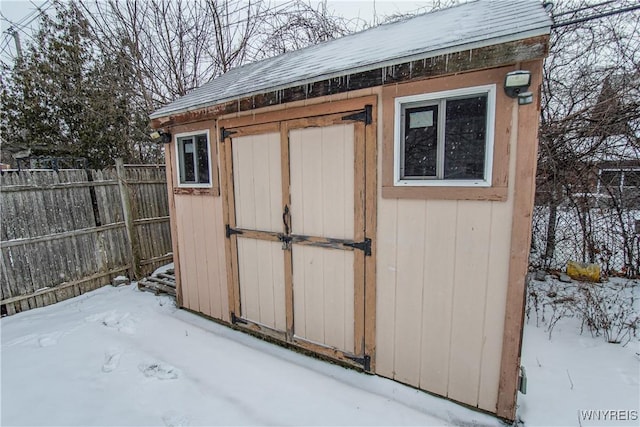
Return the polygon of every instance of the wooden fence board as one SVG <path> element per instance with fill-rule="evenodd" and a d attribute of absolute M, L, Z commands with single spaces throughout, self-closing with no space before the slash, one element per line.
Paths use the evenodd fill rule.
<path fill-rule="evenodd" d="M 132 252 L 124 221 L 125 216 L 115 168 L 100 170 L 46 170 L 4 171 L 0 174 L 0 210 L 1 215 L 0 236 L 0 306 L 3 316 L 32 308 L 45 306 L 108 284 L 115 275 L 131 271 L 135 266 L 130 265 Z M 124 165 L 124 185 L 130 194 L 131 216 L 139 245 L 136 249 L 141 256 L 139 268 L 145 275 L 172 260 L 172 251 L 165 169 L 163 165 Z"/>
<path fill-rule="evenodd" d="M 96 203 L 102 224 L 108 224 L 123 221 L 123 216 L 119 192 L 117 185 L 117 177 L 112 169 L 106 170 L 92 171 L 93 180 L 105 184 L 94 187 L 96 196 Z"/>
<path fill-rule="evenodd" d="M 0 214 L 3 218 L 7 216 L 13 217 L 13 210 L 12 201 L 7 196 L 5 192 L 0 190 Z M 9 223 L 4 221 L 0 221 L 0 240 L 8 240 L 14 237 L 11 230 L 9 228 Z"/>
<path fill-rule="evenodd" d="M 9 295 L 5 291 L 5 287 L 9 282 L 7 271 L 4 260 L 4 254 L 0 254 L 0 300 L 1 300 L 5 299 L 5 295 Z"/>

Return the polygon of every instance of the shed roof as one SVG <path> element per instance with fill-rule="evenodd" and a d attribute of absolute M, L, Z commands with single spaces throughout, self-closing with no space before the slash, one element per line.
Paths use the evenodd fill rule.
<path fill-rule="evenodd" d="M 152 119 L 215 105 L 240 98 L 302 85 L 324 80 L 425 58 L 543 35 L 550 32 L 551 20 L 538 0 L 480 0 L 417 16 L 403 21 L 383 25 L 299 50 L 286 53 L 279 56 L 248 64 L 231 70 L 151 114 Z"/>

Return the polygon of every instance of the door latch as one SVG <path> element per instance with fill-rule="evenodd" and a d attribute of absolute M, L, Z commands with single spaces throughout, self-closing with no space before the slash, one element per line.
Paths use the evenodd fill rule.
<path fill-rule="evenodd" d="M 291 246 L 292 237 L 288 235 L 280 234 L 279 236 L 278 234 L 278 238 L 282 243 L 282 250 L 288 250 L 292 247 Z"/>
<path fill-rule="evenodd" d="M 289 250 L 291 247 L 291 243 L 292 239 L 290 235 L 290 223 L 289 225 L 290 217 L 290 211 L 288 205 L 285 205 L 282 216 L 283 223 L 284 229 L 284 234 L 279 235 L 279 239 L 282 243 L 282 250 Z"/>

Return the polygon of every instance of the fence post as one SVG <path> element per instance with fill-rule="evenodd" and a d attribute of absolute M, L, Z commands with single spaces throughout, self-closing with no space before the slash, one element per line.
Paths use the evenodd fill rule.
<path fill-rule="evenodd" d="M 134 279 L 137 280 L 141 278 L 140 251 L 140 246 L 137 237 L 137 233 L 135 227 L 134 218 L 132 209 L 131 194 L 128 186 L 126 182 L 124 163 L 121 157 L 116 160 L 116 170 L 120 195 L 122 208 L 124 217 L 131 256 L 131 271 Z"/>

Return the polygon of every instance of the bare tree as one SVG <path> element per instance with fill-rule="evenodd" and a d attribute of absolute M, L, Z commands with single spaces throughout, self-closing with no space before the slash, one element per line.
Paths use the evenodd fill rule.
<path fill-rule="evenodd" d="M 54 1 L 55 15 L 42 14 L 40 28 L 33 41 L 26 46 L 24 53 L 12 69 L 4 73 L 1 94 L 0 123 L 3 135 L 12 135 L 2 146 L 2 156 L 13 163 L 19 158 L 35 162 L 40 158 L 73 159 L 67 161 L 75 164 L 83 158 L 93 167 L 103 167 L 113 164 L 114 158 L 121 157 L 128 161 L 143 161 L 157 158 L 157 144 L 152 144 L 148 136 L 146 111 L 135 96 L 135 73 L 131 63 L 118 52 L 108 55 L 100 55 L 93 44 L 86 18 L 74 2 Z"/>
<path fill-rule="evenodd" d="M 266 14 L 261 30 L 262 40 L 256 44 L 258 51 L 253 55 L 257 58 L 274 56 L 320 43 L 366 28 L 368 23 L 359 19 L 347 19 L 337 15 L 328 9 L 326 0 L 317 3 L 315 7 L 310 3 L 299 0 L 295 0 L 282 9 L 270 9 Z"/>
<path fill-rule="evenodd" d="M 30 72 L 24 73 L 17 67 L 3 69 L 1 94 L 3 103 L 0 125 L 22 135 L 16 151 L 23 147 L 33 148 L 34 138 L 27 137 L 29 132 L 40 137 L 41 142 L 57 147 L 66 144 L 95 161 L 107 162 L 118 149 L 139 161 L 156 160 L 162 151 L 148 140 L 148 113 L 233 68 L 245 63 L 324 41 L 347 33 L 357 28 L 348 21 L 329 13 L 325 2 L 316 8 L 299 0 L 277 3 L 266 0 L 72 0 L 66 3 L 56 0 L 56 8 L 68 10 L 57 19 L 64 24 L 63 17 L 72 13 L 81 25 L 57 27 L 45 19 L 40 34 L 49 35 L 51 40 L 33 51 Z M 42 69 L 82 67 L 82 86 L 59 72 L 41 73 Z M 54 108 L 43 102 L 24 102 L 25 97 L 37 95 L 44 91 L 47 100 L 64 101 L 74 108 Z M 68 38 L 62 29 L 82 29 L 81 45 Z M 82 52 L 82 59 L 68 61 L 53 48 L 63 53 Z M 113 139 L 100 145 L 104 152 L 96 153 L 96 141 L 105 135 Z M 42 76 L 42 83 L 29 86 L 31 76 Z M 65 37 L 60 42 L 55 40 L 53 29 Z M 98 136 L 86 130 L 96 128 Z M 111 117 L 117 115 L 119 119 L 111 122 Z M 84 98 L 75 93 L 81 90 Z M 86 98 L 81 106 L 75 105 Z M 74 137 L 59 138 L 68 134 Z"/>
<path fill-rule="evenodd" d="M 81 3 L 89 17 L 96 42 L 105 53 L 124 52 L 135 67 L 139 83 L 140 94 L 149 112 L 237 66 L 341 36 L 359 28 L 356 24 L 329 12 L 324 1 L 315 8 L 300 0 L 272 4 L 266 0 L 87 0 Z"/>
<path fill-rule="evenodd" d="M 139 83 L 140 93 L 150 111 L 184 94 L 247 60 L 247 46 L 257 32 L 266 4 L 260 0 L 254 2 L 206 0 L 110 0 L 104 1 L 96 0 L 91 3 L 83 2 L 84 9 L 90 20 L 95 39 L 105 53 L 124 51 L 135 67 Z"/>
<path fill-rule="evenodd" d="M 614 14 L 594 19 L 588 17 L 602 13 L 605 7 L 610 11 L 622 9 L 632 3 L 623 1 L 594 5 L 584 1 L 570 1 L 561 3 L 561 8 L 555 11 L 555 24 L 575 22 L 568 25 L 559 25 L 552 31 L 550 53 L 545 63 L 543 88 L 538 175 L 537 205 L 545 207 L 546 221 L 545 234 L 539 243 L 545 247 L 540 249 L 544 266 L 551 266 L 558 257 L 558 245 L 563 243 L 559 233 L 580 242 L 572 246 L 574 253 L 566 256 L 592 262 L 601 261 L 611 255 L 612 245 L 602 239 L 602 218 L 606 213 L 597 196 L 602 165 L 620 166 L 624 162 L 638 160 L 640 128 L 640 106 L 638 97 L 640 85 L 640 32 L 638 11 Z M 632 208 L 625 197 L 607 197 L 608 208 L 618 212 L 610 230 L 623 240 L 625 269 L 638 257 L 628 240 L 635 236 L 629 229 L 629 221 L 619 214 Z M 575 222 L 563 223 L 568 217 L 575 218 Z"/>
<path fill-rule="evenodd" d="M 406 12 L 397 12 L 378 18 L 377 14 L 374 14 L 374 26 L 379 22 L 383 24 L 401 21 L 403 21 L 419 14 L 431 12 L 461 4 L 466 3 L 471 0 L 432 0 L 429 5 L 422 6 L 412 11 Z"/>

